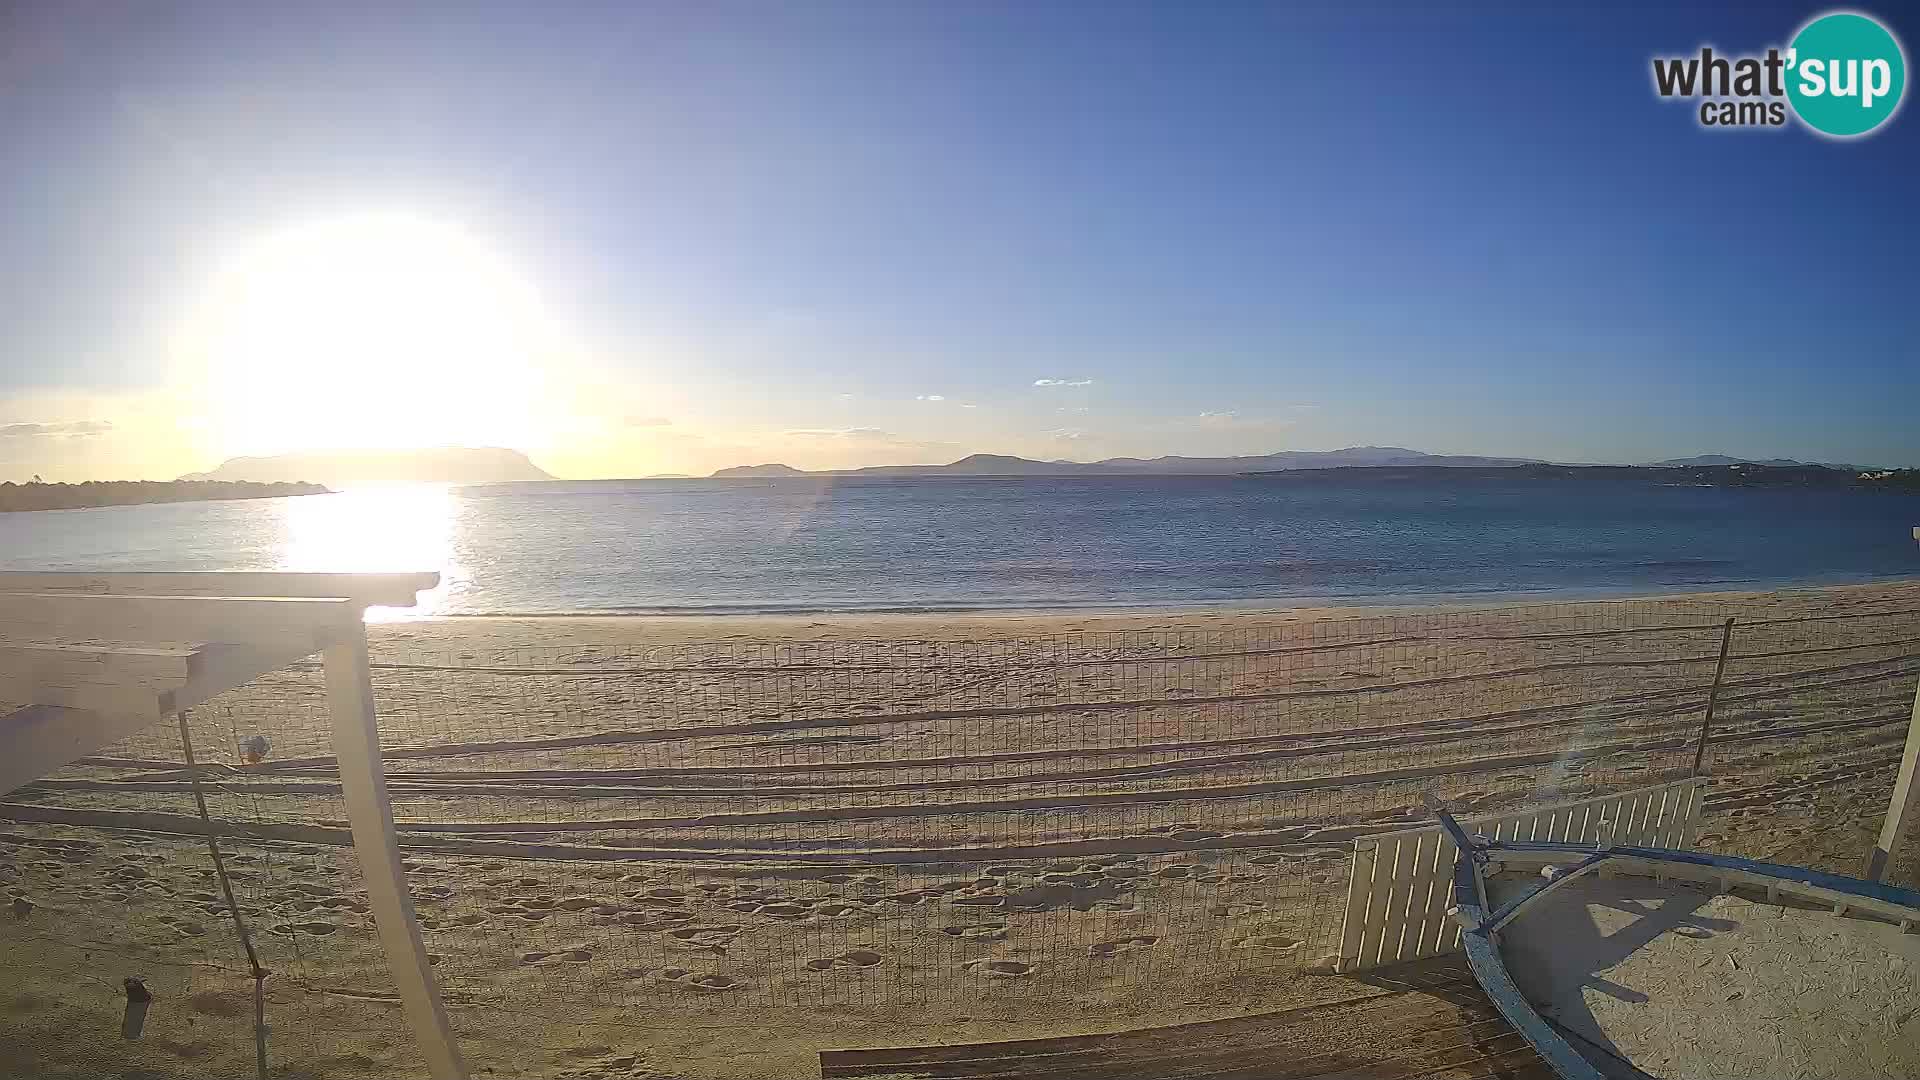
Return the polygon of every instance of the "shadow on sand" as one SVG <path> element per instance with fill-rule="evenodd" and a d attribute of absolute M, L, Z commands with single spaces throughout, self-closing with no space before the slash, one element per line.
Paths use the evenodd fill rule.
<path fill-rule="evenodd" d="M 1739 928 L 1735 922 L 1697 913 L 1714 897 L 1707 891 L 1635 877 L 1579 880 L 1530 910 L 1503 931 L 1502 952 L 1515 982 L 1539 1012 L 1601 1069 L 1614 1077 L 1642 1078 L 1648 1075 L 1628 1063 L 1587 1004 L 1586 991 L 1590 989 L 1628 1003 L 1674 1008 L 1682 1003 L 1651 1001 L 1646 993 L 1610 980 L 1605 973 L 1666 934 L 1701 940 Z M 1518 894 L 1518 881 L 1497 888 L 1504 900 Z"/>

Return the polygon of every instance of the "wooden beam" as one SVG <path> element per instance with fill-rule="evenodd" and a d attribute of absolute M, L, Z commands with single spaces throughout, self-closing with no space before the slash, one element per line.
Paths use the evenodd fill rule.
<path fill-rule="evenodd" d="M 60 643 L 11 642 L 0 645 L 0 671 L 15 676 L 96 684 L 165 683 L 177 684 L 186 680 L 196 650 L 189 647 L 152 647 L 132 645 L 84 645 Z"/>
<path fill-rule="evenodd" d="M 1916 819 L 1920 819 L 1920 735 L 1920 687 L 1917 687 L 1911 720 L 1895 785 L 1877 842 L 1868 857 L 1865 876 L 1868 880 L 1883 881 L 1892 857 L 1912 830 Z M 1916 539 L 1920 539 L 1920 530 L 1916 530 Z"/>
<path fill-rule="evenodd" d="M 334 742 L 357 856 L 368 892 L 369 904 L 406 1015 L 435 1080 L 460 1080 L 467 1075 L 431 967 L 406 884 L 389 798 L 385 784 L 364 626 L 356 618 L 350 630 L 324 650 L 325 671 Z"/>
<path fill-rule="evenodd" d="M 41 705 L 56 706 L 137 722 L 142 726 L 159 722 L 167 714 L 161 709 L 165 691 L 140 685 L 119 686 L 78 683 L 62 684 L 0 674 L 0 701 L 19 706 Z"/>
<path fill-rule="evenodd" d="M 0 717 L 0 744 L 6 751 L 0 755 L 0 794 L 14 790 L 155 723 L 159 716 L 110 715 L 55 705 L 40 704 L 22 707 Z"/>
<path fill-rule="evenodd" d="M 125 573 L 49 572 L 0 572 L 0 592 L 59 593 L 75 592 L 98 595 L 345 598 L 362 605 L 409 607 L 416 603 L 416 593 L 430 590 L 439 584 L 438 572 L 363 574 L 278 572 L 147 572 Z"/>
<path fill-rule="evenodd" d="M 171 688 L 137 682 L 118 684 L 63 683 L 0 673 L 0 700 L 23 706 L 0 720 L 0 793 L 8 792 L 125 739 L 173 714 L 206 701 L 265 672 L 277 670 L 305 653 L 292 651 L 275 652 L 237 646 L 209 646 L 194 656 L 188 678 Z"/>
<path fill-rule="evenodd" d="M 319 651 L 360 623 L 361 610 L 352 600 L 319 598 L 232 598 L 126 595 L 97 595 L 77 593 L 35 594 L 0 593 L 0 638 L 77 642 L 100 641 L 148 643 L 220 643 L 270 647 L 280 652 L 292 648 L 296 657 Z"/>
<path fill-rule="evenodd" d="M 256 646 L 217 644 L 206 646 L 197 651 L 190 664 L 188 677 L 183 684 L 168 691 L 162 702 L 163 715 L 179 712 L 200 704 L 228 690 L 242 685 L 262 675 L 285 667 L 307 654 L 294 652 L 290 649 L 275 650 Z"/>

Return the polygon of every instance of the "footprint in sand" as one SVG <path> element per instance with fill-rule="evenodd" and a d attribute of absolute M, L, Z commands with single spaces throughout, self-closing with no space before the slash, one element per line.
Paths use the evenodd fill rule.
<path fill-rule="evenodd" d="M 1154 877 L 1169 880 L 1180 880 L 1190 878 L 1197 868 L 1193 866 L 1184 864 L 1173 864 L 1153 872 Z"/>
<path fill-rule="evenodd" d="M 737 925 L 707 927 L 685 927 L 669 931 L 668 937 L 687 948 L 724 953 L 744 928 Z"/>
<path fill-rule="evenodd" d="M 1105 876 L 1098 872 L 1082 872 L 1071 873 L 1046 873 L 1041 876 L 1042 881 L 1049 884 L 1064 885 L 1080 888 L 1091 888 L 1105 880 Z"/>
<path fill-rule="evenodd" d="M 336 924 L 318 921 L 280 924 L 270 928 L 270 932 L 283 936 L 292 936 L 296 934 L 304 934 L 318 936 L 325 936 L 335 933 L 339 928 Z"/>
<path fill-rule="evenodd" d="M 829 884 L 854 884 L 866 886 L 872 886 L 882 884 L 882 879 L 874 875 L 858 874 L 829 874 L 816 879 Z"/>
<path fill-rule="evenodd" d="M 1271 951 L 1293 951 L 1301 945 L 1302 941 L 1283 934 L 1275 933 L 1248 937 L 1239 940 L 1236 944 L 1244 948 Z"/>
<path fill-rule="evenodd" d="M 733 989 L 740 985 L 738 981 L 725 975 L 709 974 L 702 974 L 676 967 L 668 967 L 659 971 L 656 976 L 662 981 L 684 986 L 696 990 L 711 992 L 719 992 Z"/>
<path fill-rule="evenodd" d="M 981 959 L 967 962 L 964 967 L 978 974 L 998 978 L 1016 978 L 1029 976 L 1034 970 L 1033 966 L 1017 961 L 1002 959 Z"/>
<path fill-rule="evenodd" d="M 1207 909 L 1209 914 L 1219 917 L 1233 917 L 1266 910 L 1263 902 L 1256 900 L 1247 900 L 1238 902 L 1212 905 Z"/>
<path fill-rule="evenodd" d="M 157 920 L 162 923 L 171 926 L 180 933 L 195 937 L 204 935 L 207 931 L 200 923 L 170 915 L 160 915 Z M 327 932 L 331 932 L 333 928 L 331 924 L 320 924 L 328 927 Z"/>
<path fill-rule="evenodd" d="M 690 912 L 650 909 L 639 911 L 630 911 L 616 917 L 619 923 L 642 931 L 662 930 L 682 926 L 693 920 L 694 916 Z"/>
<path fill-rule="evenodd" d="M 969 925 L 940 927 L 938 931 L 951 937 L 970 940 L 1004 940 L 1007 934 L 1007 927 L 1003 924 L 971 924 Z"/>
<path fill-rule="evenodd" d="M 588 943 L 576 943 L 563 946 L 560 951 L 551 953 L 538 951 L 521 953 L 519 960 L 522 965 L 534 965 L 546 962 L 583 963 L 590 961 L 594 954 Z"/>
<path fill-rule="evenodd" d="M 1158 937 L 1153 935 L 1137 935 L 1098 943 L 1089 947 L 1090 955 L 1096 957 L 1111 957 L 1121 953 L 1151 947 L 1159 941 Z"/>
<path fill-rule="evenodd" d="M 876 966 L 882 962 L 883 958 L 882 954 L 869 950 L 856 949 L 843 953 L 836 957 L 813 959 L 806 962 L 808 968 L 815 971 L 824 971 L 840 968 L 864 969 Z"/>
<path fill-rule="evenodd" d="M 1172 832 L 1172 839 L 1182 843 L 1198 843 L 1221 838 L 1224 834 L 1216 831 L 1201 829 L 1185 829 Z"/>
<path fill-rule="evenodd" d="M 831 900 L 816 901 L 812 909 L 815 915 L 831 918 L 843 917 L 866 913 L 867 909 L 861 904 L 851 902 Z"/>

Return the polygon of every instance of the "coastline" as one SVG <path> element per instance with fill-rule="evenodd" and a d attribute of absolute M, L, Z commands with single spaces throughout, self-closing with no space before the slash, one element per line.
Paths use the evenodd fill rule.
<path fill-rule="evenodd" d="M 1726 607 L 1768 615 L 1808 608 L 1906 601 L 1920 606 L 1920 576 L 1865 583 L 1666 593 L 1635 592 L 1603 595 L 1567 590 L 1477 599 L 1441 593 L 1382 599 L 1381 603 L 1337 604 L 1315 601 L 1294 607 L 1253 602 L 1230 606 L 1179 605 L 1132 608 L 985 609 L 964 611 L 671 614 L 585 612 L 518 615 L 409 615 L 369 624 L 369 637 L 376 649 L 577 645 L 645 645 L 715 641 L 750 642 L 845 640 L 1002 640 L 1070 634 L 1130 631 L 1223 631 L 1374 617 L 1535 611 L 1560 606 L 1630 603 L 1679 609 L 1694 606 Z"/>

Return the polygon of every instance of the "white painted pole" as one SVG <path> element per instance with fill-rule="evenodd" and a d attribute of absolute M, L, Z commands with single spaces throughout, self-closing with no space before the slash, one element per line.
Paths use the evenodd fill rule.
<path fill-rule="evenodd" d="M 364 624 L 356 623 L 323 653 L 334 744 L 357 855 L 369 895 L 369 903 L 406 1016 L 436 1080 L 464 1080 L 467 1074 L 429 963 L 401 865 L 390 799 L 385 786 Z"/>
<path fill-rule="evenodd" d="M 1920 815 L 1920 764 L 1920 687 L 1917 687 L 1912 715 L 1900 767 L 1885 819 L 1876 846 L 1870 855 L 1865 876 L 1870 880 L 1879 881 L 1884 879 L 1892 855 L 1899 847 Z"/>

